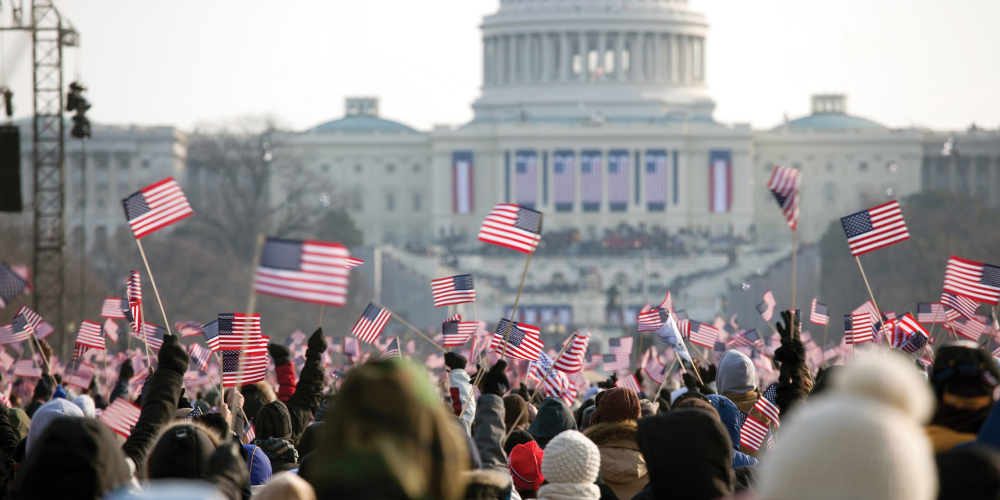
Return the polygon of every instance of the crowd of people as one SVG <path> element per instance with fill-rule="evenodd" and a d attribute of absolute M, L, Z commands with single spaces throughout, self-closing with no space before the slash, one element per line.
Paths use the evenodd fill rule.
<path fill-rule="evenodd" d="M 127 360 L 107 401 L 93 390 L 76 393 L 44 370 L 27 405 L 0 410 L 0 494 L 10 499 L 308 499 L 641 500 L 654 499 L 867 500 L 996 499 L 1000 493 L 1000 410 L 995 410 L 1000 369 L 991 354 L 970 344 L 952 343 L 938 347 L 930 369 L 895 350 L 874 349 L 847 364 L 827 367 L 814 376 L 807 367 L 797 319 L 785 312 L 777 325 L 782 341 L 774 356 L 780 371 L 774 399 L 778 414 L 761 413 L 757 402 L 765 396 L 752 363 L 738 350 L 727 351 L 714 366 L 689 365 L 675 388 L 671 379 L 649 395 L 606 381 L 596 385 L 570 405 L 520 384 L 513 388 L 507 362 L 483 363 L 470 375 L 473 362 L 456 353 L 445 354 L 446 387 L 435 387 L 425 367 L 398 358 L 365 362 L 353 367 L 340 382 L 325 380 L 321 359 L 328 346 L 321 328 L 308 338 L 304 364 L 298 374 L 286 346 L 270 344 L 278 387 L 262 382 L 188 397 L 183 386 L 190 359 L 177 336 L 166 335 L 136 403 L 142 410 L 128 433 L 114 433 L 95 413 L 128 394 L 133 367 Z M 769 444 L 751 450 L 740 437 L 746 418 L 767 424 Z"/>

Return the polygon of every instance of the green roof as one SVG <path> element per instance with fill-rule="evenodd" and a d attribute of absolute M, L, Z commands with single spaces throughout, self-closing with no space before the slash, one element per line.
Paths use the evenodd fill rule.
<path fill-rule="evenodd" d="M 345 131 L 355 131 L 364 132 L 368 131 L 397 132 L 403 131 L 416 132 L 414 129 L 406 125 L 396 122 L 372 116 L 348 116 L 343 118 L 323 123 L 310 130 L 320 132 Z"/>
<path fill-rule="evenodd" d="M 840 113 L 815 113 L 811 115 L 791 121 L 787 123 L 788 128 L 801 130 L 806 129 L 835 130 L 886 130 L 886 127 L 873 121 L 863 118 Z M 780 125 L 774 129 L 781 130 L 785 125 Z"/>

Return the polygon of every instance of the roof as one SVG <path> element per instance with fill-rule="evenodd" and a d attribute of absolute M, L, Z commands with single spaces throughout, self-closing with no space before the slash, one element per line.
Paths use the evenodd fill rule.
<path fill-rule="evenodd" d="M 806 129 L 843 130 L 888 130 L 884 126 L 868 119 L 841 113 L 815 113 L 811 115 L 793 120 L 787 123 L 788 128 L 799 130 Z M 780 130 L 787 125 L 778 125 L 774 130 Z"/>
<path fill-rule="evenodd" d="M 399 132 L 403 131 L 416 132 L 416 130 L 406 125 L 396 122 L 372 116 L 346 116 L 346 117 L 326 122 L 316 126 L 311 131 L 323 132 L 342 131 L 352 131 L 365 132 L 370 131 L 393 132 Z"/>

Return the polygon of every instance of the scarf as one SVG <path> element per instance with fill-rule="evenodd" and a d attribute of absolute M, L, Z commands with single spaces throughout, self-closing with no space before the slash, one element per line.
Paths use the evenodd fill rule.
<path fill-rule="evenodd" d="M 537 494 L 538 500 L 599 500 L 601 496 L 600 488 L 595 484 L 557 483 L 549 483 L 540 487 Z"/>
<path fill-rule="evenodd" d="M 298 463 L 298 452 L 289 441 L 276 438 L 258 439 L 256 444 L 262 449 L 267 457 L 271 460 L 277 460 L 286 463 Z"/>

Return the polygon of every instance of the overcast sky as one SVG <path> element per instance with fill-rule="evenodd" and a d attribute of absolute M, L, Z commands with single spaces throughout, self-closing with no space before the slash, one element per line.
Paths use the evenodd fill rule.
<path fill-rule="evenodd" d="M 471 107 L 481 82 L 481 44 L 478 26 L 483 15 L 497 10 L 499 0 L 344 0 L 308 1 L 218 0 L 210 1 L 54 0 L 63 13 L 81 32 L 82 48 L 65 50 L 66 84 L 79 75 L 90 87 L 92 120 L 117 124 L 172 124 L 188 129 L 205 122 L 218 123 L 248 115 L 270 115 L 299 130 L 342 115 L 344 96 L 369 95 L 380 96 L 382 115 L 425 130 L 435 124 L 459 124 L 472 119 Z M 972 122 L 995 130 L 1000 124 L 1000 0 L 691 0 L 692 7 L 706 14 L 711 25 L 707 45 L 707 80 L 717 104 L 715 119 L 725 122 L 748 122 L 759 129 L 779 124 L 786 113 L 793 118 L 808 113 L 810 93 L 846 92 L 850 112 L 895 127 L 965 128 Z M 3 69 L 16 95 L 17 116 L 30 114 L 31 58 L 26 35 L 3 34 Z"/>

